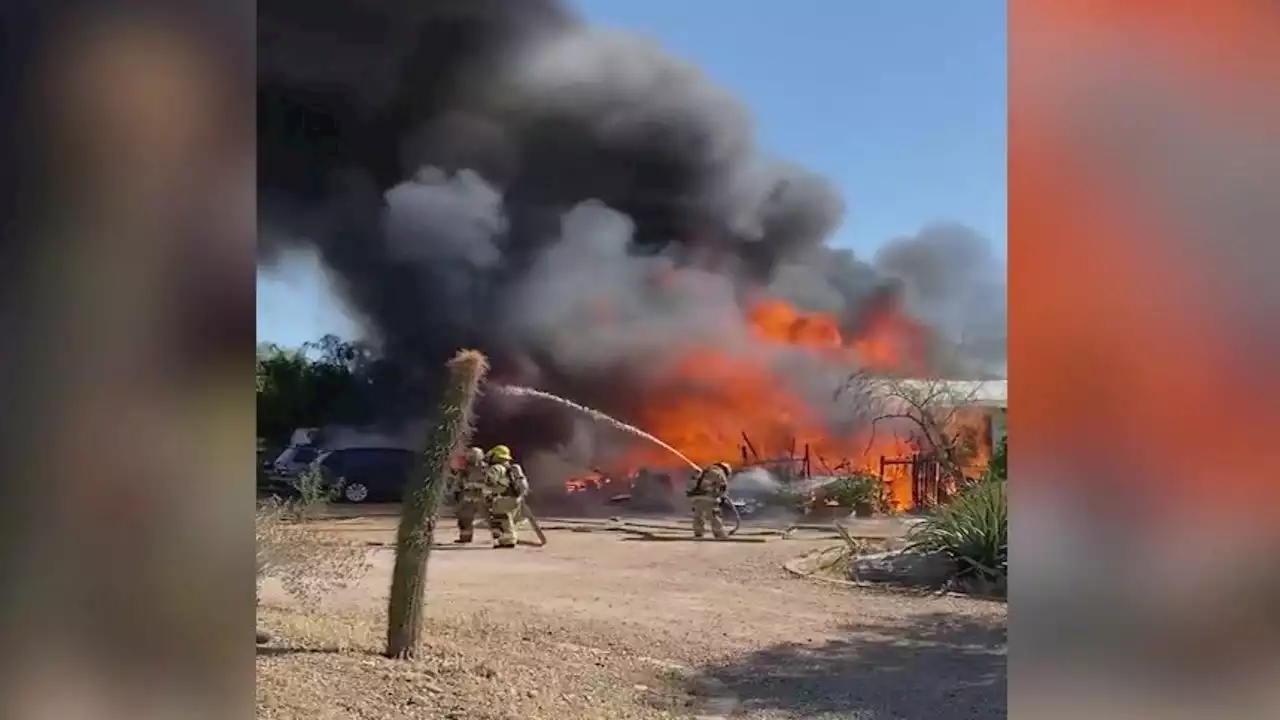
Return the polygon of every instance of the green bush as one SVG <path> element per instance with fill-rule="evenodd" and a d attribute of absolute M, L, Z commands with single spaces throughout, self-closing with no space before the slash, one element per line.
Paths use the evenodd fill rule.
<path fill-rule="evenodd" d="M 803 511 L 809 500 L 809 495 L 787 487 L 783 487 L 776 492 L 762 495 L 758 501 L 762 507 L 777 508 L 798 512 Z"/>
<path fill-rule="evenodd" d="M 907 549 L 919 552 L 944 554 L 955 563 L 957 580 L 1002 584 L 1008 575 L 1008 512 L 1007 481 L 991 480 L 971 485 L 911 531 Z"/>
<path fill-rule="evenodd" d="M 298 494 L 297 506 L 299 519 L 305 521 L 314 517 L 318 510 L 327 504 L 338 499 L 342 490 L 341 484 L 330 480 L 317 464 L 312 464 L 289 482 Z"/>
<path fill-rule="evenodd" d="M 823 487 L 821 496 L 829 500 L 833 500 L 841 507 L 855 507 L 861 505 L 870 506 L 875 512 L 887 513 L 892 509 L 887 485 L 877 476 L 865 473 L 859 473 L 834 480 Z"/>

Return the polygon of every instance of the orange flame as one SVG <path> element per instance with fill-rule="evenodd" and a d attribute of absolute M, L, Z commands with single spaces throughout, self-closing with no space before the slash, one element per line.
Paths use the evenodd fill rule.
<path fill-rule="evenodd" d="M 904 459 L 916 452 L 907 439 L 883 428 L 861 428 L 848 436 L 834 436 L 822 416 L 775 371 L 768 351 L 745 355 L 715 346 L 702 346 L 681 356 L 645 393 L 643 405 L 628 419 L 671 445 L 699 466 L 721 461 L 741 466 L 745 437 L 762 461 L 789 454 L 807 454 L 811 474 L 862 472 L 885 477 L 893 504 L 905 509 L 913 504 L 909 464 L 881 465 L 881 459 Z M 851 374 L 861 369 L 887 375 L 927 375 L 929 331 L 904 312 L 895 294 L 883 294 L 860 316 L 844 323 L 831 314 L 804 311 L 776 297 L 761 297 L 751 304 L 746 316 L 752 335 L 766 346 L 803 352 L 822 366 Z M 613 458 L 610 467 L 674 469 L 672 457 L 659 448 L 639 444 L 623 457 Z M 598 488 L 611 481 L 603 474 L 593 473 L 565 481 L 566 491 L 575 492 Z M 680 270 L 665 268 L 648 279 L 655 290 L 668 288 L 681 280 Z M 591 304 L 596 320 L 612 320 L 611 306 L 603 300 Z M 981 415 L 963 421 L 969 425 L 985 418 Z M 793 468 L 803 464 L 790 457 Z"/>
<path fill-rule="evenodd" d="M 580 492 L 592 489 L 598 489 L 613 482 L 611 478 L 601 473 L 590 473 L 590 474 L 578 477 L 571 478 L 565 481 L 565 490 L 571 493 Z"/>
<path fill-rule="evenodd" d="M 874 439 L 867 429 L 848 437 L 833 437 L 822 417 L 774 371 L 766 354 L 748 358 L 715 347 L 703 347 L 685 354 L 648 393 L 636 420 L 639 425 L 670 444 L 700 466 L 721 460 L 740 465 L 744 435 L 762 456 L 774 458 L 792 448 L 809 452 L 814 473 L 822 472 L 821 463 L 829 461 L 849 469 L 880 475 L 880 457 L 901 458 L 914 452 L 905 440 L 882 431 Z M 884 304 L 862 322 L 859 332 L 847 338 L 835 316 L 803 311 L 779 299 L 767 297 L 754 302 L 747 315 L 753 335 L 768 345 L 804 351 L 821 364 L 851 372 L 861 368 L 890 373 L 920 371 L 925 365 L 923 340 L 927 332 L 892 303 Z M 884 472 L 895 504 L 905 508 L 912 504 L 909 472 L 892 465 Z M 639 447 L 624 460 L 631 466 L 671 467 L 671 458 L 657 448 Z"/>

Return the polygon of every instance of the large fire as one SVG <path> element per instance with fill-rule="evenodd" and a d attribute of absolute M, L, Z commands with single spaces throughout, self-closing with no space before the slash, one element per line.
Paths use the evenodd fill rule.
<path fill-rule="evenodd" d="M 899 434 L 866 428 L 850 436 L 833 437 L 821 417 L 783 381 L 766 357 L 741 357 L 716 347 L 701 347 L 682 356 L 659 382 L 647 391 L 645 403 L 635 419 L 640 427 L 669 443 L 700 466 L 723 460 L 738 466 L 746 441 L 760 458 L 777 458 L 802 448 L 811 459 L 813 473 L 836 467 L 880 475 L 882 458 L 897 459 L 911 456 L 916 450 Z M 771 296 L 755 301 L 748 314 L 751 330 L 763 343 L 803 350 L 837 371 L 862 369 L 888 375 L 920 375 L 927 372 L 928 331 L 902 311 L 894 296 L 887 296 L 842 329 L 840 320 L 832 315 L 804 311 Z M 910 471 L 906 465 L 890 465 L 884 473 L 893 503 L 902 509 L 912 506 Z M 659 448 L 641 445 L 614 465 L 632 471 L 641 467 L 671 467 L 672 459 Z M 566 488 L 576 491 L 608 483 L 607 475 L 595 473 L 588 477 L 570 479 Z"/>
<path fill-rule="evenodd" d="M 911 452 L 901 441 L 887 435 L 868 448 L 869 437 L 833 438 L 805 401 L 790 390 L 770 366 L 768 359 L 735 356 L 711 346 L 690 352 L 676 363 L 668 376 L 649 392 L 639 418 L 639 425 L 676 448 L 700 466 L 723 460 L 737 465 L 745 436 L 760 455 L 773 458 L 795 447 L 807 447 L 817 457 L 851 461 L 858 469 L 878 472 L 880 455 L 896 457 Z M 917 330 L 903 314 L 868 323 L 873 332 L 846 339 L 835 316 L 801 311 L 780 300 L 769 298 L 758 301 L 748 313 L 753 332 L 766 343 L 808 350 L 822 362 L 854 369 L 860 365 L 895 371 L 920 359 L 908 355 L 899 338 L 913 335 Z M 628 461 L 635 466 L 671 464 L 658 448 L 640 447 Z M 905 505 L 910 503 L 910 482 L 895 482 L 890 484 L 896 502 Z"/>

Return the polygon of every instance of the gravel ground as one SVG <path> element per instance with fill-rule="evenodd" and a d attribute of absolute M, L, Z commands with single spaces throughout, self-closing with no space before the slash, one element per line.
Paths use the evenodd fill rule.
<path fill-rule="evenodd" d="M 270 581 L 264 587 L 259 625 L 276 636 L 258 655 L 258 717 L 271 719 L 406 718 L 546 719 L 731 717 L 938 720 L 1006 717 L 1005 604 L 982 600 L 838 588 L 789 576 L 779 567 L 783 561 L 832 542 L 799 533 L 791 539 L 755 543 L 649 542 L 637 535 L 549 529 L 549 546 L 496 552 L 483 545 L 441 548 L 431 559 L 428 602 L 428 650 L 419 661 L 393 662 L 380 657 L 391 550 L 371 547 L 373 569 L 358 586 L 334 593 L 321 608 L 299 609 Z M 388 520 L 337 520 L 327 526 L 358 541 L 389 541 Z M 650 540 L 676 536 L 657 528 Z"/>

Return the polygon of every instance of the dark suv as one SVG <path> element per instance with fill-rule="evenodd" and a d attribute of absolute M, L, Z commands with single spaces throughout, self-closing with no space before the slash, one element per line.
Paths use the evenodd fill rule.
<path fill-rule="evenodd" d="M 402 499 L 405 487 L 413 472 L 420 472 L 420 457 L 417 453 L 402 449 L 384 448 L 345 448 L 322 453 L 315 461 L 326 480 L 338 489 L 338 500 L 352 503 L 375 502 L 398 502 Z"/>

